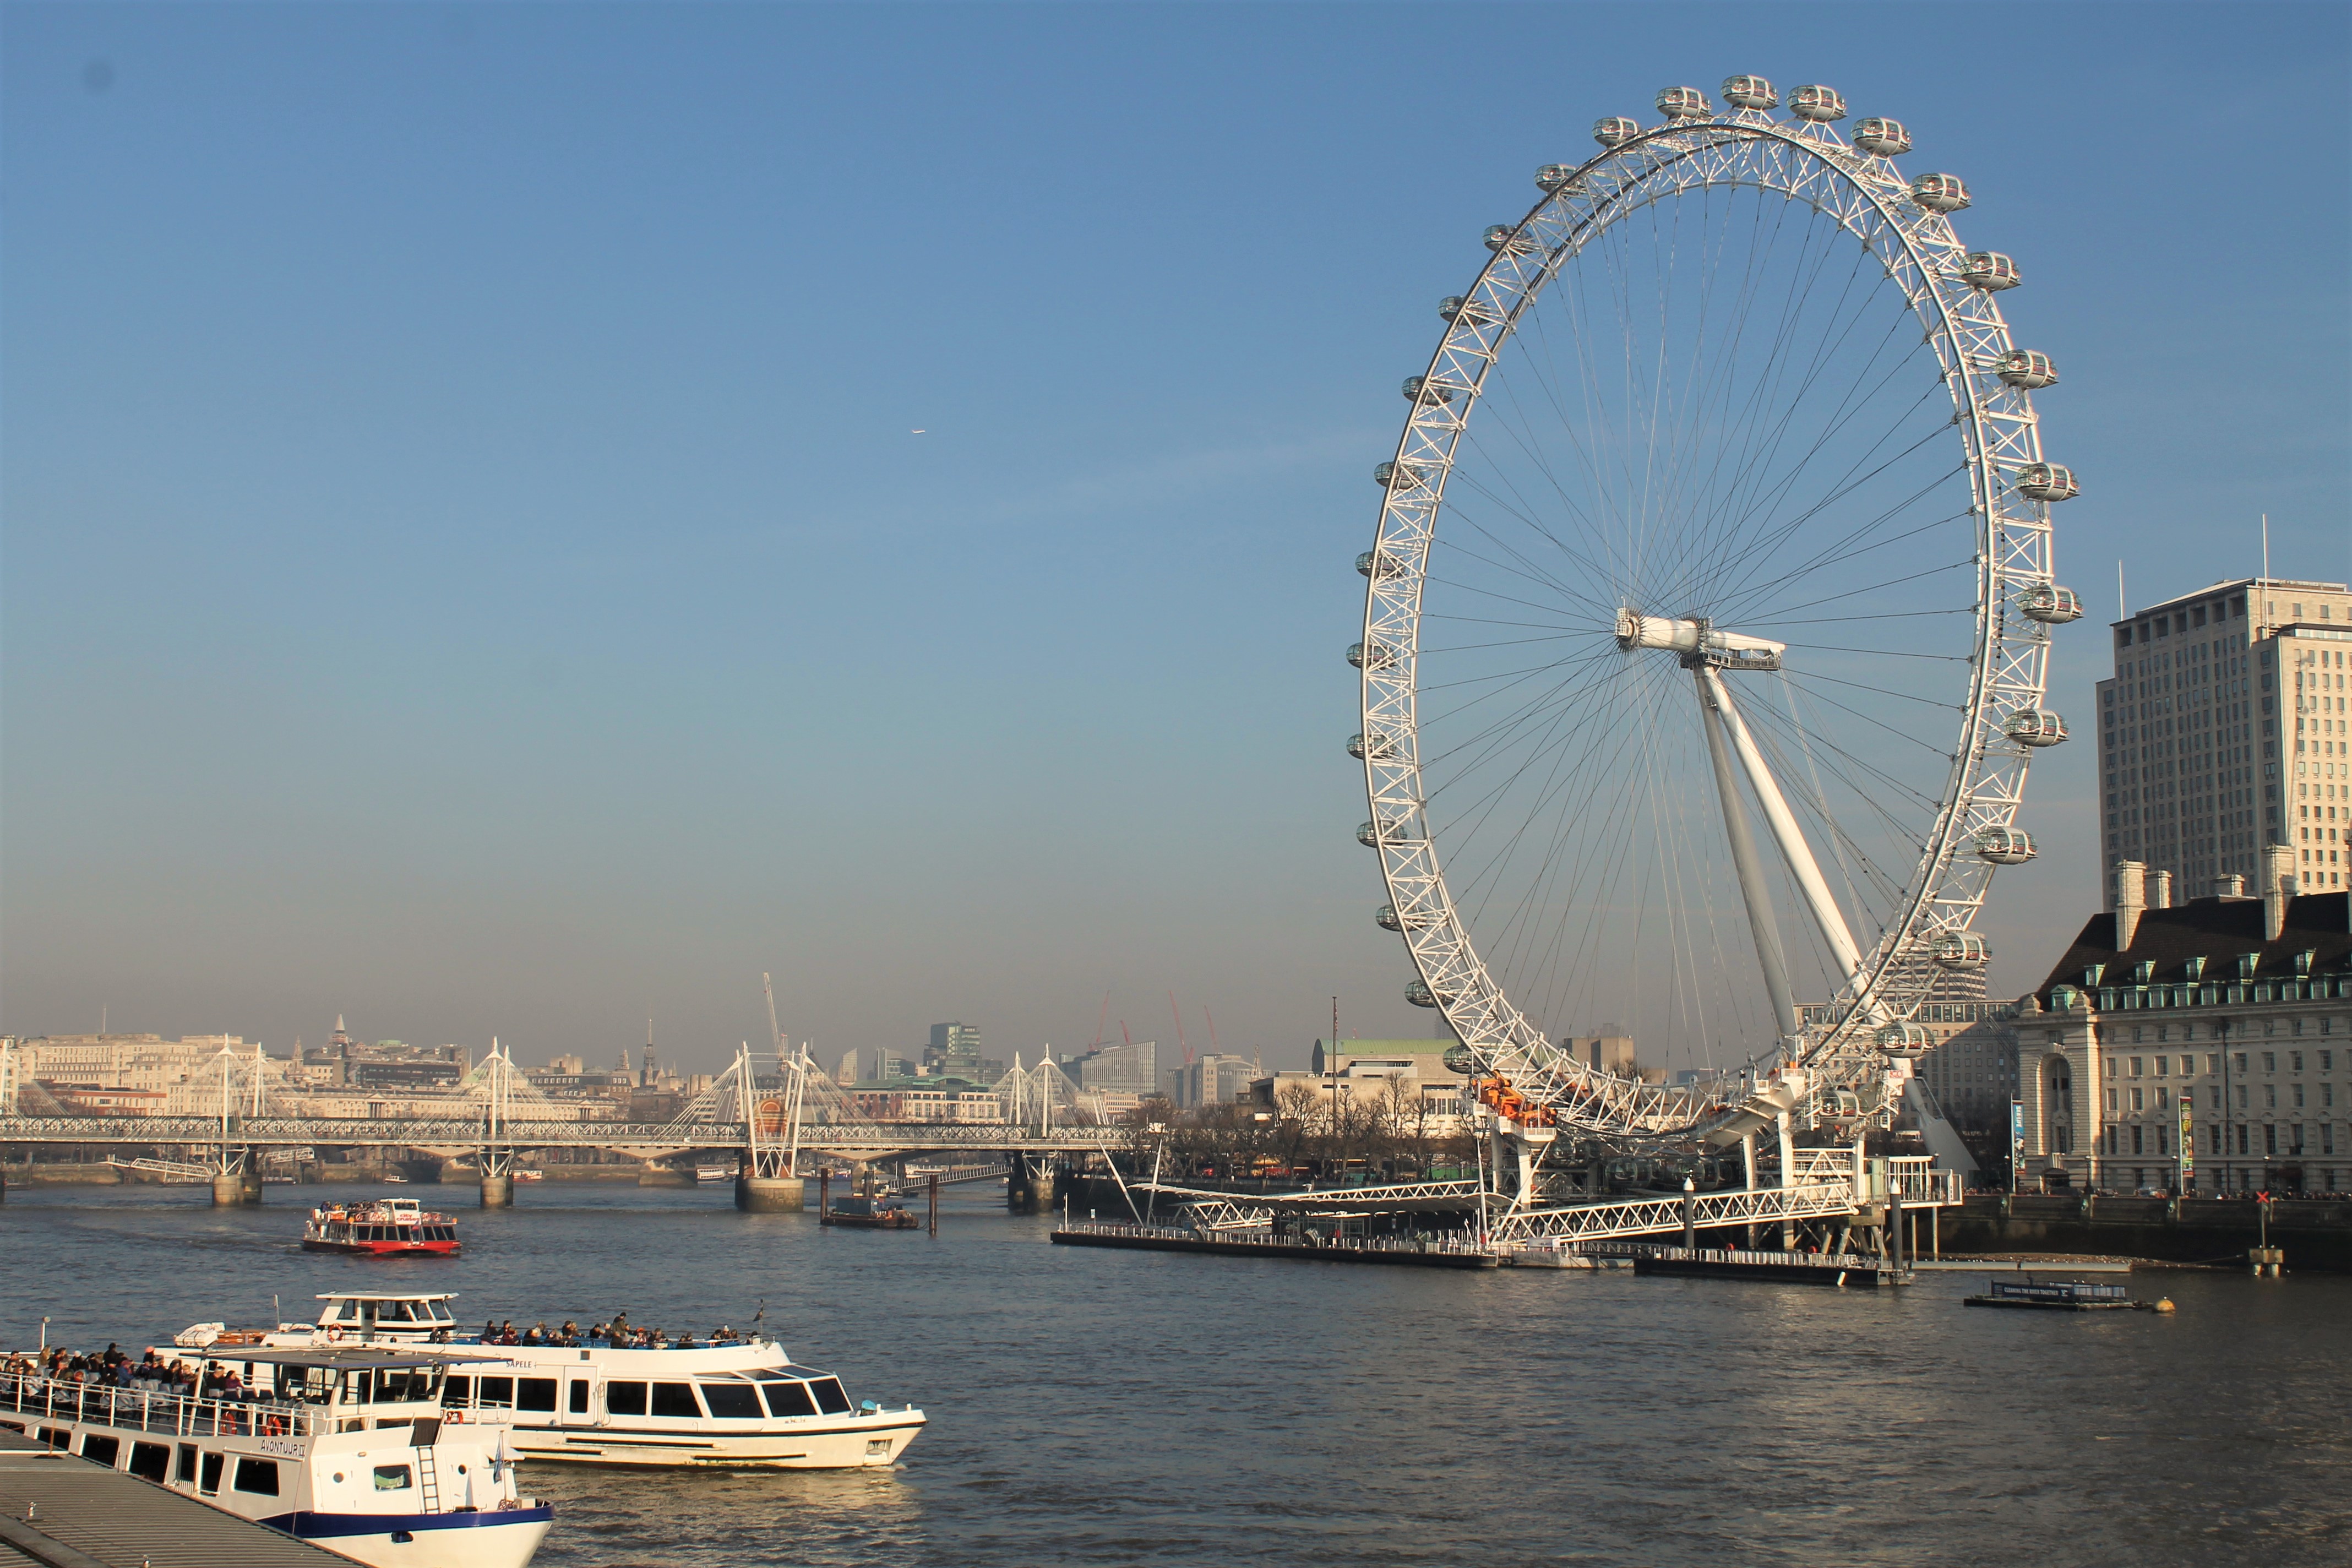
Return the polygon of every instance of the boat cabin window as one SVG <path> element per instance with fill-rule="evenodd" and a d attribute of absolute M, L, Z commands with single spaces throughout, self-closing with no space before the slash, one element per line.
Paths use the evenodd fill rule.
<path fill-rule="evenodd" d="M 457 1407 L 467 1405 L 471 1398 L 472 1377 L 463 1374 L 452 1374 L 445 1380 L 442 1402 L 445 1406 Z"/>
<path fill-rule="evenodd" d="M 380 1465 L 373 1468 L 373 1489 L 378 1491 L 392 1491 L 410 1489 L 414 1483 L 411 1467 L 404 1465 Z"/>
<path fill-rule="evenodd" d="M 517 1411 L 552 1413 L 556 1408 L 556 1379 L 526 1377 L 519 1379 L 516 1405 Z"/>
<path fill-rule="evenodd" d="M 691 1384 L 679 1383 L 658 1383 L 652 1384 L 652 1403 L 651 1413 L 654 1416 L 693 1419 L 700 1417 L 703 1413 L 696 1400 Z"/>
<path fill-rule="evenodd" d="M 275 1391 L 280 1398 L 313 1404 L 326 1404 L 333 1392 L 335 1373 L 329 1368 L 280 1365 L 275 1369 Z"/>
<path fill-rule="evenodd" d="M 805 1384 L 793 1382 L 763 1380 L 761 1385 L 771 1413 L 778 1417 L 815 1415 L 817 1410 Z"/>
<path fill-rule="evenodd" d="M 509 1376 L 483 1376 L 478 1379 L 478 1404 L 482 1405 L 511 1406 L 514 1401 L 514 1379 Z"/>
<path fill-rule="evenodd" d="M 831 1376 L 815 1380 L 809 1385 L 822 1412 L 831 1415 L 848 1414 L 853 1408 L 838 1379 Z"/>
<path fill-rule="evenodd" d="M 759 1419 L 764 1415 L 754 1385 L 742 1382 L 723 1383 L 705 1382 L 698 1384 L 701 1395 L 712 1417 L 733 1419 Z"/>
<path fill-rule="evenodd" d="M 175 1468 L 173 1478 L 179 1483 L 194 1483 L 197 1479 L 197 1465 L 199 1450 L 193 1444 L 182 1444 L 177 1446 Z"/>
<path fill-rule="evenodd" d="M 168 1445 L 134 1441 L 128 1468 L 129 1473 L 159 1485 L 166 1483 L 169 1476 L 171 1454 Z"/>
<path fill-rule="evenodd" d="M 644 1382 L 622 1382 L 606 1384 L 606 1412 L 617 1415 L 644 1415 L 647 1413 L 646 1386 Z"/>
<path fill-rule="evenodd" d="M 93 1463 L 110 1468 L 116 1465 L 121 1450 L 121 1440 L 113 1436 L 90 1433 L 84 1436 L 80 1456 Z"/>
<path fill-rule="evenodd" d="M 202 1456 L 198 1489 L 205 1495 L 215 1494 L 220 1488 L 225 1457 L 219 1453 L 206 1451 Z"/>
<path fill-rule="evenodd" d="M 408 1322 L 414 1321 L 410 1306 L 406 1301 L 390 1300 L 377 1303 L 377 1319 L 379 1322 Z M 370 1239 L 394 1239 L 389 1227 L 375 1227 L 379 1233 Z"/>
<path fill-rule="evenodd" d="M 568 1413 L 578 1415 L 589 1414 L 590 1384 L 584 1380 L 573 1380 L 569 1384 Z"/>
<path fill-rule="evenodd" d="M 361 1305 L 357 1300 L 348 1299 L 333 1305 L 334 1309 L 329 1315 L 334 1321 L 355 1321 L 361 1317 Z"/>
<path fill-rule="evenodd" d="M 449 1322 L 455 1321 L 446 1301 L 436 1300 L 420 1303 L 421 1309 L 429 1316 L 430 1320 L 438 1322 Z M 442 1239 L 447 1239 L 450 1233 L 444 1229 Z"/>
<path fill-rule="evenodd" d="M 241 1457 L 237 1462 L 233 1483 L 234 1490 L 273 1497 L 279 1495 L 278 1467 L 274 1460 Z"/>

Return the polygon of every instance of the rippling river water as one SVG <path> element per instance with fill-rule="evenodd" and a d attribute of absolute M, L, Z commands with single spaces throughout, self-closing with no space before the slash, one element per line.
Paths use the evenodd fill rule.
<path fill-rule="evenodd" d="M 813 1215 L 740 1215 L 728 1192 L 544 1185 L 509 1211 L 462 1211 L 463 1258 L 364 1262 L 299 1251 L 305 1200 L 361 1189 L 273 1188 L 261 1210 L 213 1211 L 206 1188 L 14 1188 L 0 1211 L 0 1343 L 30 1344 L 45 1314 L 53 1342 L 148 1343 L 196 1321 L 265 1321 L 275 1292 L 291 1319 L 328 1288 L 407 1285 L 459 1291 L 459 1320 L 630 1317 L 671 1328 L 746 1323 L 758 1305 L 797 1359 L 841 1372 L 854 1396 L 921 1405 L 932 1423 L 895 1471 L 700 1476 L 531 1465 L 525 1485 L 558 1506 L 541 1564 L 577 1565 L 1223 1563 L 1996 1564 L 2342 1564 L 2352 1560 L 2346 1466 L 2352 1444 L 2352 1279 L 2143 1273 L 2134 1292 L 2174 1299 L 2178 1315 L 1986 1312 L 1959 1305 L 1981 1278 L 1947 1274 L 1885 1293 L 1513 1269 L 1471 1274 L 1053 1248 L 1045 1220 L 1006 1215 L 993 1188 L 951 1194 L 937 1237 L 821 1230 Z M 471 1190 L 421 1188 L 414 1195 L 460 1205 Z"/>

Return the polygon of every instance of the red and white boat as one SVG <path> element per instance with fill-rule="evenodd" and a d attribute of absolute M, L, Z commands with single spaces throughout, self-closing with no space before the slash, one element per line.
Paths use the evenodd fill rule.
<path fill-rule="evenodd" d="M 417 1199 L 390 1198 L 363 1204 L 330 1205 L 314 1209 L 304 1229 L 304 1249 L 375 1256 L 418 1254 L 450 1256 L 462 1250 L 454 1221 L 446 1215 L 423 1211 Z"/>

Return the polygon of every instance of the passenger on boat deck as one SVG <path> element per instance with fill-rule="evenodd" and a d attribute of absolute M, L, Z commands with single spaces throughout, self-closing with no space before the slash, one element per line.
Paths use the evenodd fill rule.
<path fill-rule="evenodd" d="M 580 1331 L 574 1320 L 566 1319 L 560 1329 L 561 1343 L 567 1346 L 576 1345 Z"/>
<path fill-rule="evenodd" d="M 479 1342 L 488 1344 L 497 1342 L 498 1328 L 495 1321 L 487 1320 L 479 1338 Z"/>

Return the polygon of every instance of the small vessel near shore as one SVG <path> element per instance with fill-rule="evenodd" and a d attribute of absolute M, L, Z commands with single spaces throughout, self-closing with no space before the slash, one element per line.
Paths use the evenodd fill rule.
<path fill-rule="evenodd" d="M 268 1336 L 271 1344 L 303 1348 L 328 1343 L 406 1348 L 439 1358 L 450 1373 L 438 1396 L 447 1416 L 478 1429 L 497 1426 L 509 1432 L 514 1453 L 525 1458 L 619 1466 L 815 1469 L 888 1467 L 925 1426 L 925 1414 L 910 1405 L 887 1410 L 872 1400 L 852 1403 L 838 1375 L 795 1363 L 782 1344 L 755 1333 L 660 1345 L 618 1344 L 561 1332 L 537 1343 L 496 1342 L 456 1331 L 449 1293 L 336 1292 L 323 1295 L 317 1323 L 291 1325 Z"/>
<path fill-rule="evenodd" d="M 1989 1280 L 1986 1293 L 1965 1297 L 1965 1306 L 2071 1311 L 2136 1309 L 2145 1305 L 2129 1296 L 2127 1287 L 2120 1283 L 2034 1280 L 2030 1278 L 2021 1281 Z"/>
<path fill-rule="evenodd" d="M 702 1163 L 693 1168 L 697 1184 L 716 1184 L 732 1183 L 738 1172 L 733 1165 L 719 1163 Z"/>
<path fill-rule="evenodd" d="M 0 1376 L 0 1426 L 378 1568 L 525 1568 L 548 1533 L 552 1510 L 518 1493 L 515 1449 L 503 1425 L 470 1425 L 442 1406 L 446 1369 L 442 1360 L 391 1347 L 277 1349 L 241 1345 L 215 1350 L 213 1361 L 238 1373 L 234 1390 L 199 1394 L 177 1388 L 76 1382 L 41 1373 L 29 1357 L 14 1357 Z"/>
<path fill-rule="evenodd" d="M 453 1256 L 462 1251 L 454 1219 L 446 1215 L 424 1211 L 418 1199 L 391 1198 L 362 1204 L 327 1205 L 313 1209 L 304 1227 L 303 1249 L 373 1256 L 428 1255 Z"/>

